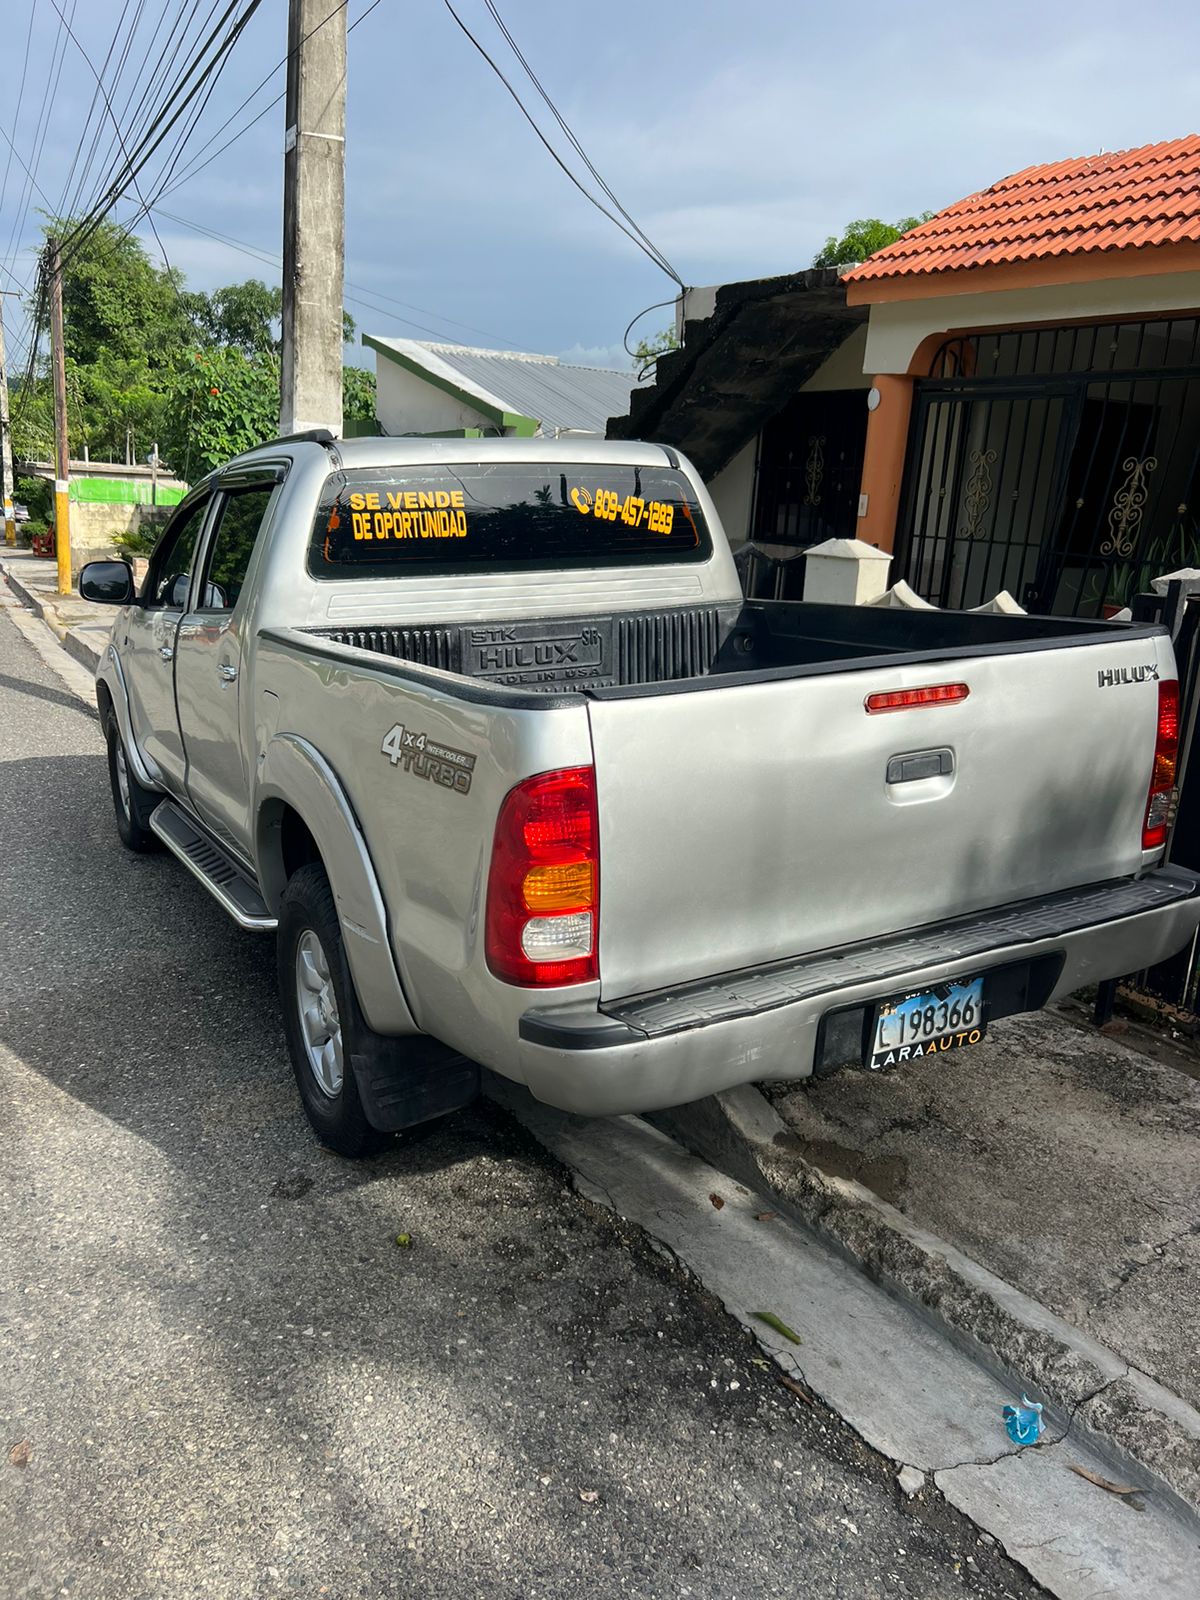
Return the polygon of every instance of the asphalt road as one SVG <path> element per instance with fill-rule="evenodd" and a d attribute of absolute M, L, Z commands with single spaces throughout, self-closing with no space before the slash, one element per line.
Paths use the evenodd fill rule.
<path fill-rule="evenodd" d="M 174 861 L 125 854 L 113 827 L 98 723 L 41 662 L 0 608 L 0 1593 L 7 1597 L 438 1597 L 702 1596 L 1031 1596 L 1036 1588 L 940 1500 L 904 1502 L 889 1468 L 828 1412 L 793 1398 L 718 1304 L 639 1234 L 575 1196 L 564 1173 L 495 1108 L 485 1105 L 366 1164 L 348 1164 L 316 1147 L 299 1110 L 276 1009 L 270 943 L 239 932 Z"/>

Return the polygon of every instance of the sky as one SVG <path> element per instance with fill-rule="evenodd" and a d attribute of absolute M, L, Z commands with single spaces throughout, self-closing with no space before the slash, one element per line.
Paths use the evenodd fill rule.
<path fill-rule="evenodd" d="M 806 268 L 826 237 L 859 216 L 898 217 L 943 206 L 1031 164 L 1174 138 L 1200 129 L 1200 10 L 1192 0 L 1039 0 L 924 0 L 814 4 L 807 0 L 497 0 L 508 27 L 608 185 L 689 286 L 760 277 Z M 350 1 L 348 84 L 346 164 L 346 303 L 362 332 L 525 349 L 592 364 L 622 366 L 625 325 L 642 309 L 675 295 L 677 286 L 571 186 L 439 0 Z M 19 289 L 31 279 L 42 209 L 61 205 L 86 124 L 97 72 L 119 27 L 141 19 L 112 106 L 123 125 L 146 99 L 142 55 L 153 61 L 176 20 L 198 10 L 175 0 L 5 0 L 0 114 L 0 286 Z M 162 201 L 138 235 L 201 290 L 252 276 L 278 282 L 284 112 L 282 102 Z M 252 91 L 258 91 L 205 153 L 212 154 L 283 90 L 287 0 L 264 0 L 234 49 L 175 176 Z M 481 0 L 453 3 L 532 108 L 540 105 Z M 105 120 L 84 193 L 100 193 L 112 125 Z M 5 300 L 12 368 L 22 360 L 23 317 Z M 630 340 L 672 321 L 668 307 L 645 315 Z M 55 49 L 61 44 L 61 75 L 43 113 Z M 63 36 L 56 3 L 71 24 L 82 50 Z M 132 199 L 116 206 L 119 221 L 134 214 Z M 370 366 L 369 351 L 347 356 Z"/>

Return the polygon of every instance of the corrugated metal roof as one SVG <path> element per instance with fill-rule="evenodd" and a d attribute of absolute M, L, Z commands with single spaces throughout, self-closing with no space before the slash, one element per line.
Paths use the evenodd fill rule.
<path fill-rule="evenodd" d="M 1200 243 L 1200 136 L 1191 135 L 1178 140 L 1027 168 L 949 207 L 845 274 L 844 282 L 856 282 L 1014 263 L 1051 257 L 1185 242 Z"/>
<path fill-rule="evenodd" d="M 432 378 L 448 381 L 492 407 L 535 419 L 543 432 L 582 431 L 603 436 L 608 417 L 627 411 L 635 373 L 565 364 L 553 356 L 497 351 L 462 345 L 433 343 L 371 336 L 374 347 L 384 346 L 429 372 Z"/>

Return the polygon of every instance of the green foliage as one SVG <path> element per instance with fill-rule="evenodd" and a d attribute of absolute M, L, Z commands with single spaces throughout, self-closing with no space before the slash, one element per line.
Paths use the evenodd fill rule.
<path fill-rule="evenodd" d="M 191 482 L 237 454 L 276 436 L 279 410 L 279 362 L 272 351 L 248 356 L 236 347 L 189 350 L 177 359 L 167 391 L 159 443 L 164 457 L 178 474 Z"/>
<path fill-rule="evenodd" d="M 208 298 L 200 317 L 205 343 L 211 346 L 232 346 L 248 356 L 279 351 L 279 342 L 275 331 L 282 312 L 282 290 L 276 287 L 270 287 L 259 280 L 253 279 L 216 289 Z"/>
<path fill-rule="evenodd" d="M 373 422 L 376 415 L 376 373 L 364 368 L 346 366 L 343 370 L 343 416 L 345 421 Z"/>
<path fill-rule="evenodd" d="M 157 441 L 164 464 L 185 479 L 193 479 L 232 455 L 275 434 L 278 422 L 280 289 L 254 279 L 221 287 L 208 294 L 188 291 L 181 274 L 155 265 L 138 239 L 107 221 L 79 247 L 65 251 L 63 279 L 70 455 L 123 461 L 130 446 L 135 459 L 145 459 Z M 15 455 L 25 459 L 50 460 L 54 445 L 53 395 L 45 353 L 27 386 L 19 376 L 13 383 L 12 438 Z M 374 375 L 360 369 L 346 370 L 346 418 L 374 421 Z M 48 219 L 45 235 L 68 235 L 71 219 Z M 357 330 L 353 317 L 343 313 L 343 336 L 351 342 Z"/>
<path fill-rule="evenodd" d="M 125 557 L 149 557 L 155 549 L 164 524 L 114 532 L 110 541 Z"/>
<path fill-rule="evenodd" d="M 828 267 L 859 263 L 875 252 L 893 243 L 907 232 L 932 218 L 934 212 L 926 211 L 917 216 L 903 218 L 893 225 L 876 218 L 859 219 L 849 224 L 840 239 L 832 235 L 827 238 L 824 246 L 813 258 L 813 267 Z"/>
<path fill-rule="evenodd" d="M 27 507 L 31 520 L 47 521 L 51 515 L 53 507 L 53 493 L 51 485 L 48 480 L 38 477 L 18 476 L 15 481 L 14 499 Z"/>
<path fill-rule="evenodd" d="M 639 340 L 634 350 L 634 358 L 641 373 L 662 355 L 679 347 L 680 342 L 675 330 L 672 326 L 646 339 Z"/>

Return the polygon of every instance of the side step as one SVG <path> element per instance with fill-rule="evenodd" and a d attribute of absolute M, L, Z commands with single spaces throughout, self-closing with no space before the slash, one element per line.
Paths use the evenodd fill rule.
<path fill-rule="evenodd" d="M 165 799 L 155 809 L 148 820 L 150 828 L 174 855 L 194 874 L 239 926 L 250 931 L 271 932 L 277 928 L 277 920 L 270 912 L 257 886 L 240 866 L 218 845 L 173 800 Z"/>

